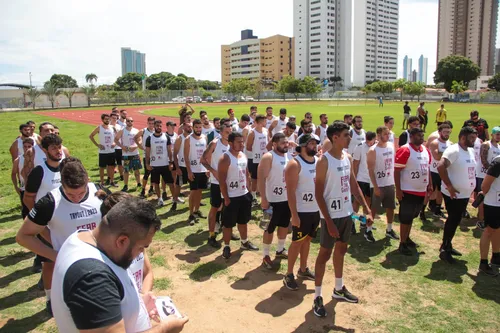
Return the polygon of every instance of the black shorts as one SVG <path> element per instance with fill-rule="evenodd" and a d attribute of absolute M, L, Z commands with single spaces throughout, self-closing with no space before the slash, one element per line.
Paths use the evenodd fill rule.
<path fill-rule="evenodd" d="M 325 219 L 320 220 L 321 225 L 320 242 L 320 246 L 327 249 L 333 249 L 335 242 L 338 241 L 348 243 L 352 231 L 352 227 L 353 221 L 351 216 L 340 218 L 336 218 L 332 219 L 334 223 L 338 230 L 340 238 L 338 239 L 331 237 L 328 231 Z"/>
<path fill-rule="evenodd" d="M 370 184 L 371 183 L 361 182 L 359 181 L 357 182 L 365 198 L 366 197 L 371 197 Z"/>
<path fill-rule="evenodd" d="M 399 206 L 399 220 L 401 224 L 407 225 L 412 224 L 414 218 L 418 216 L 421 211 L 424 202 L 425 196 L 419 196 L 404 192 L 404 194 Z"/>
<path fill-rule="evenodd" d="M 257 178 L 258 171 L 258 167 L 259 163 L 253 163 L 253 160 L 249 160 L 248 163 L 248 170 L 250 174 L 252 179 L 256 180 Z"/>
<path fill-rule="evenodd" d="M 99 162 L 98 160 L 99 166 L 100 168 L 104 168 L 108 166 L 115 166 L 116 164 L 116 158 L 115 153 L 99 153 Z"/>
<path fill-rule="evenodd" d="M 146 180 L 148 180 L 149 176 L 150 175 L 152 171 L 148 170 L 146 167 L 147 163 L 146 165 L 146 160 L 143 156 L 143 159 L 144 171 L 145 169 L 143 179 Z"/>
<path fill-rule="evenodd" d="M 271 234 L 275 231 L 276 227 L 288 228 L 290 223 L 291 213 L 288 205 L 288 201 L 284 201 L 282 202 L 271 202 L 270 205 L 273 209 L 273 213 L 269 224 L 266 231 Z"/>
<path fill-rule="evenodd" d="M 498 229 L 500 226 L 500 217 L 499 219 L 500 213 L 500 207 L 498 206 L 490 206 L 486 204 L 484 204 L 484 221 L 486 226 L 488 226 L 493 229 Z"/>
<path fill-rule="evenodd" d="M 474 191 L 475 193 L 479 193 L 481 190 L 482 185 L 484 178 L 482 178 L 476 177 L 476 185 Z"/>
<path fill-rule="evenodd" d="M 222 202 L 222 197 L 219 184 L 217 184 L 211 183 L 210 190 L 210 202 L 211 206 L 215 208 L 219 208 L 221 206 Z"/>
<path fill-rule="evenodd" d="M 420 124 L 422 125 L 426 124 L 426 120 L 424 116 L 419 115 L 418 117 L 419 119 Z"/>
<path fill-rule="evenodd" d="M 194 181 L 189 181 L 189 184 L 190 190 L 200 190 L 207 189 L 208 182 L 208 178 L 205 172 L 202 173 L 193 173 L 194 177 Z"/>
<path fill-rule="evenodd" d="M 49 248 L 53 248 L 52 244 L 44 239 L 41 235 L 37 235 L 36 237 L 45 245 L 49 247 Z M 38 255 L 36 255 L 38 261 L 41 262 L 53 262 L 52 260 L 42 256 Z"/>
<path fill-rule="evenodd" d="M 433 186 L 433 190 L 436 190 L 441 191 L 441 179 L 439 174 L 434 172 L 431 172 L 431 177 Z"/>
<path fill-rule="evenodd" d="M 303 212 L 305 213 L 298 212 L 300 223 L 300 227 L 292 226 L 292 241 L 294 242 L 303 240 L 308 236 L 313 239 L 316 237 L 320 221 L 320 216 L 319 211 L 315 212 Z"/>
<path fill-rule="evenodd" d="M 231 228 L 239 224 L 247 224 L 251 217 L 252 196 L 251 193 L 247 193 L 247 194 L 237 197 L 230 198 L 230 204 L 224 207 L 224 212 L 222 215 L 222 223 L 225 228 Z"/>
<path fill-rule="evenodd" d="M 166 184 L 173 184 L 173 179 L 172 174 L 168 166 L 160 166 L 158 167 L 153 167 L 153 168 L 150 173 L 151 175 L 151 183 L 159 184 L 160 182 L 160 177 L 163 179 Z"/>
<path fill-rule="evenodd" d="M 177 185 L 180 186 L 181 186 L 188 183 L 188 175 L 187 168 L 182 166 L 180 166 L 181 175 L 177 177 L 176 182 Z"/>
<path fill-rule="evenodd" d="M 23 201 L 24 193 L 26 191 L 20 191 L 20 197 L 22 208 L 21 212 L 23 220 L 24 220 L 29 213 L 29 209 L 27 207 L 24 203 Z"/>
<path fill-rule="evenodd" d="M 115 157 L 116 165 L 122 165 L 122 149 L 115 149 Z"/>

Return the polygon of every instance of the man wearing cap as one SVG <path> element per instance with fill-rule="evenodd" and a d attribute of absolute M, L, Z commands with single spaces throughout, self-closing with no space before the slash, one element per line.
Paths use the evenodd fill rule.
<path fill-rule="evenodd" d="M 268 131 L 269 135 L 269 139 L 273 139 L 272 138 L 273 135 L 284 130 L 288 121 L 288 118 L 286 117 L 287 111 L 285 108 L 280 108 L 279 118 L 275 119 L 271 124 Z"/>
<path fill-rule="evenodd" d="M 489 128 L 488 124 L 486 120 L 479 117 L 479 112 L 476 110 L 474 110 L 470 112 L 470 119 L 465 121 L 463 125 L 463 127 L 469 126 L 474 128 L 477 132 L 477 137 L 483 141 L 489 140 L 489 136 L 488 129 Z"/>

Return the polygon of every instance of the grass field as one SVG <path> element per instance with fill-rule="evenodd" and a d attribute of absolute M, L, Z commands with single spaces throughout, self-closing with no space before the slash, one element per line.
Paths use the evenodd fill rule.
<path fill-rule="evenodd" d="M 275 270 L 267 271 L 260 267 L 261 254 L 236 251 L 237 243 L 232 243 L 233 257 L 227 262 L 220 258 L 220 252 L 206 246 L 207 231 L 206 220 L 192 227 L 187 224 L 187 205 L 180 205 L 177 214 L 168 213 L 169 205 L 157 211 L 163 223 L 148 251 L 154 268 L 155 278 L 155 292 L 159 295 L 170 295 L 180 310 L 188 313 L 190 320 L 184 332 L 353 332 L 357 331 L 396 332 L 499 332 L 498 315 L 500 311 L 500 279 L 477 275 L 479 260 L 478 247 L 480 232 L 475 227 L 475 219 L 464 220 L 454 242 L 455 247 L 464 253 L 456 265 L 451 266 L 438 260 L 438 253 L 443 225 L 442 221 L 434 220 L 425 224 L 416 220 L 413 231 L 415 241 L 421 245 L 418 254 L 410 258 L 398 255 L 396 242 L 385 239 L 383 233 L 385 217 L 377 221 L 376 242 L 368 245 L 360 234 L 352 237 L 346 260 L 345 282 L 351 291 L 361 299 L 360 305 L 332 302 L 328 295 L 333 287 L 333 274 L 331 262 L 327 267 L 323 291 L 328 317 L 323 319 L 316 318 L 311 311 L 314 287 L 312 282 L 299 283 L 300 289 L 294 293 L 283 288 L 281 278 L 286 269 L 286 261 L 278 262 Z M 55 323 L 46 316 L 44 293 L 35 287 L 40 275 L 31 273 L 32 255 L 15 243 L 15 235 L 21 223 L 18 199 L 10 181 L 11 164 L 8 149 L 17 132 L 19 124 L 29 119 L 36 121 L 53 120 L 59 127 L 66 146 L 83 161 L 92 179 L 98 181 L 97 156 L 96 149 L 87 138 L 93 126 L 26 112 L 0 115 L 4 131 L 0 154 L 0 332 L 57 332 Z M 363 115 L 365 128 L 373 130 L 382 123 L 383 115 L 393 115 L 396 119 L 395 133 L 401 133 L 402 103 L 386 103 L 383 109 L 374 104 L 342 102 L 332 102 L 271 103 L 276 113 L 283 106 L 300 120 L 306 111 L 312 112 L 316 123 L 320 113 L 328 113 L 330 121 L 341 118 L 346 113 Z M 454 138 L 471 109 L 478 109 L 481 116 L 487 120 L 491 128 L 500 123 L 500 114 L 497 106 L 454 104 L 449 103 L 446 108 L 450 119 L 455 125 Z M 206 109 L 211 117 L 224 115 L 228 107 L 233 107 L 238 116 L 249 110 L 250 104 L 195 105 L 195 110 Z M 256 209 L 250 227 L 250 239 L 259 247 L 262 243 L 262 234 L 257 225 L 261 213 Z M 177 116 L 177 105 L 165 108 L 146 111 L 148 115 Z M 319 237 L 312 243 L 309 265 L 313 269 L 319 245 Z M 429 117 L 434 119 L 438 103 L 428 103 Z M 436 128 L 432 121 L 427 130 L 428 134 Z M 267 104 L 259 103 L 259 111 L 263 113 Z M 417 102 L 411 104 L 414 115 Z M 207 207 L 202 207 L 203 213 L 208 214 Z"/>

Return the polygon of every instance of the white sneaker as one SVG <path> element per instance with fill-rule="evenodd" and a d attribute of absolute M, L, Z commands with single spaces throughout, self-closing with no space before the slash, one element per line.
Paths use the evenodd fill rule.
<path fill-rule="evenodd" d="M 163 207 L 164 205 L 164 201 L 160 198 L 157 203 L 157 207 Z"/>
<path fill-rule="evenodd" d="M 185 203 L 185 200 L 181 198 L 178 198 L 174 201 L 181 204 Z"/>

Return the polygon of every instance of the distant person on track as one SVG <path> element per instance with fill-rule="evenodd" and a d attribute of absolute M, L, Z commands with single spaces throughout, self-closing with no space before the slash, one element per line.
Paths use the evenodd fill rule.
<path fill-rule="evenodd" d="M 438 127 L 447 120 L 447 112 L 445 108 L 444 109 L 444 104 L 441 104 L 440 108 L 437 110 L 436 115 L 436 121 L 435 121 Z"/>
<path fill-rule="evenodd" d="M 379 96 L 379 108 L 384 106 L 383 99 L 383 97 L 381 96 Z"/>
<path fill-rule="evenodd" d="M 411 108 L 408 101 L 405 101 L 405 105 L 403 107 L 403 111 L 404 111 L 403 115 L 404 119 L 403 121 L 403 125 L 402 129 L 407 131 L 409 123 L 409 119 L 411 115 Z"/>
<path fill-rule="evenodd" d="M 428 111 L 425 110 L 424 105 L 425 107 L 425 102 L 420 102 L 419 106 L 417 110 L 420 123 L 420 129 L 421 127 L 424 131 L 425 133 L 428 120 Z"/>

